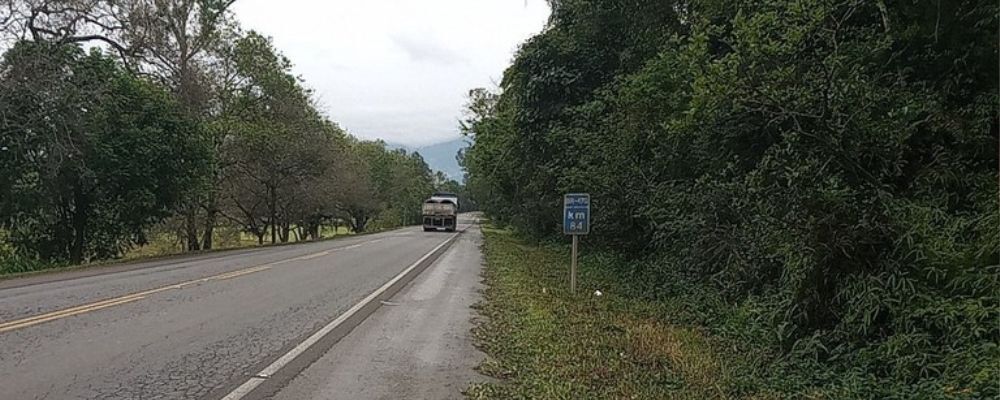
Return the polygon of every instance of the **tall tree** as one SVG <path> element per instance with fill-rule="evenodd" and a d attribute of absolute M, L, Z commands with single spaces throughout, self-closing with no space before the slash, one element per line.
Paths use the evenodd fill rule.
<path fill-rule="evenodd" d="M 214 45 L 221 27 L 228 23 L 227 10 L 235 0 L 10 0 L 5 17 L 5 32 L 8 36 L 23 37 L 60 44 L 99 43 L 116 50 L 120 58 L 132 71 L 154 78 L 172 90 L 190 119 L 201 123 L 211 112 L 212 86 L 207 73 L 206 53 Z M 209 190 L 204 193 L 190 193 L 191 197 L 185 204 L 187 248 L 195 251 L 203 244 L 210 248 L 216 212 L 214 190 Z M 199 243 L 196 215 L 199 207 L 206 208 L 205 239 Z"/>
<path fill-rule="evenodd" d="M 219 33 L 227 23 L 226 12 L 235 0 L 174 0 L 170 1 L 137 1 L 129 5 L 128 28 L 122 38 L 136 50 L 138 62 L 147 73 L 157 77 L 172 89 L 190 117 L 203 122 L 219 109 L 212 107 L 213 98 L 220 95 L 213 92 L 214 86 L 210 80 L 208 54 L 217 44 Z M 215 185 L 219 173 L 214 167 L 209 173 L 207 191 L 188 199 L 184 208 L 187 245 L 189 250 L 212 247 L 214 229 L 218 210 Z M 203 225 L 204 235 L 199 244 L 197 214 L 199 206 L 204 208 L 205 218 Z M 213 140 L 217 147 L 219 141 Z"/>
<path fill-rule="evenodd" d="M 318 196 L 319 191 L 332 192 L 342 176 L 337 169 L 348 142 L 343 131 L 320 114 L 312 102 L 310 92 L 290 73 L 291 63 L 276 51 L 269 39 L 254 32 L 249 32 L 235 42 L 226 57 L 231 61 L 235 84 L 224 102 L 217 125 L 224 143 L 220 150 L 220 158 L 223 162 L 224 181 L 230 180 L 240 185 L 229 185 L 226 195 L 245 220 L 242 224 L 260 235 L 262 227 L 269 227 L 272 242 L 287 241 L 293 224 L 306 225 L 315 231 L 320 220 L 331 214 L 337 197 Z M 246 197 L 246 190 L 256 194 Z"/>
<path fill-rule="evenodd" d="M 0 164 L 11 167 L 12 176 L 4 180 L 2 205 L 4 226 L 13 230 L 12 239 L 16 245 L 46 259 L 79 262 L 93 257 L 104 258 L 115 256 L 142 238 L 144 228 L 164 218 L 183 195 L 195 186 L 208 158 L 207 148 L 194 124 L 180 112 L 180 107 L 160 88 L 134 77 L 97 49 L 86 55 L 78 46 L 22 41 L 5 54 L 0 69 L 6 71 L 0 80 L 0 126 L 7 150 L 0 154 Z"/>

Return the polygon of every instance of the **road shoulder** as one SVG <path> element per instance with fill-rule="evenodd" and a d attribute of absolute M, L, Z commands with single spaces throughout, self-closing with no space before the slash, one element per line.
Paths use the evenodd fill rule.
<path fill-rule="evenodd" d="M 475 226 L 459 237 L 449 250 L 411 283 L 335 345 L 323 356 L 303 371 L 276 395 L 274 399 L 432 399 L 463 398 L 462 391 L 471 384 L 488 379 L 473 371 L 485 356 L 474 347 L 471 335 L 473 311 L 470 307 L 480 299 L 482 258 L 480 253 L 481 233 Z"/>

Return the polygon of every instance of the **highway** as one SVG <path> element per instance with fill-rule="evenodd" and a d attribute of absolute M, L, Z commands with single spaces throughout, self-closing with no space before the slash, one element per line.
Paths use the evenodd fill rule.
<path fill-rule="evenodd" d="M 249 390 L 264 381 L 275 391 L 321 356 L 335 343 L 336 326 L 347 312 L 359 312 L 359 302 L 380 303 L 371 293 L 383 289 L 403 272 L 429 263 L 460 238 L 461 233 L 422 232 L 419 226 L 386 232 L 311 243 L 207 254 L 88 270 L 64 272 L 0 281 L 0 399 L 144 399 L 253 398 Z M 470 226 L 466 220 L 460 231 Z"/>

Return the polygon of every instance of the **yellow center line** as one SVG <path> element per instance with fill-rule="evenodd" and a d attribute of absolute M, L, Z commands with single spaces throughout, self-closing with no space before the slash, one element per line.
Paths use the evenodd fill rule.
<path fill-rule="evenodd" d="M 90 312 L 131 302 L 141 300 L 145 296 L 126 296 L 112 301 L 99 302 L 102 304 L 96 303 L 70 311 L 69 309 L 41 315 L 36 317 L 0 324 L 0 333 L 28 327 L 39 324 L 71 316 Z"/>
<path fill-rule="evenodd" d="M 66 315 L 72 314 L 79 311 L 85 311 L 97 307 L 102 307 L 108 304 L 116 303 L 123 300 L 141 296 L 141 294 L 134 294 L 83 305 L 60 310 L 48 313 L 0 324 L 0 331 L 1 331 L 9 326 L 32 322 L 53 317 L 53 316 Z"/>
<path fill-rule="evenodd" d="M 236 271 L 232 273 L 220 275 L 211 278 L 211 280 L 223 280 L 235 278 L 241 276 L 263 271 L 267 270 L 272 268 L 269 266 L 259 266 L 257 267 L 249 268 L 244 270 Z"/>
<path fill-rule="evenodd" d="M 318 252 L 304 256 L 273 262 L 207 277 L 192 280 L 104 300 L 63 309 L 17 320 L 0 323 L 0 333 L 2 333 L 64 318 L 99 310 L 132 302 L 143 299 L 151 295 L 170 290 L 181 289 L 189 286 L 212 281 L 226 280 L 270 269 L 274 266 L 288 262 L 313 259 L 327 255 L 334 251 L 361 247 L 362 243 L 341 248 Z M 377 239 L 365 243 L 372 243 L 383 239 Z"/>
<path fill-rule="evenodd" d="M 0 333 L 6 332 L 64 318 L 124 304 L 145 298 L 150 295 L 170 290 L 178 289 L 205 282 L 229 279 L 270 269 L 270 266 L 257 266 L 239 270 L 161 287 L 100 301 L 55 311 L 21 319 L 0 323 Z"/>
<path fill-rule="evenodd" d="M 330 254 L 330 251 L 324 251 L 322 252 L 316 253 L 296 258 L 297 261 L 307 260 L 324 256 Z"/>

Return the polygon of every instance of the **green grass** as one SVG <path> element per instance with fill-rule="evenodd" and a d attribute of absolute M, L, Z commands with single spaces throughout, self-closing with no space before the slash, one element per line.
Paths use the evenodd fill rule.
<path fill-rule="evenodd" d="M 578 294 L 569 293 L 569 242 L 541 244 L 527 243 L 508 231 L 484 227 L 485 283 L 484 299 L 477 307 L 482 317 L 474 330 L 475 339 L 488 356 L 480 371 L 499 380 L 470 387 L 466 394 L 473 399 L 967 399 L 995 398 L 998 351 L 995 341 L 942 349 L 942 355 L 965 361 L 969 368 L 914 381 L 886 373 L 887 367 L 910 359 L 876 352 L 898 342 L 872 342 L 837 350 L 838 357 L 820 357 L 814 348 L 819 341 L 801 340 L 791 350 L 783 350 L 779 323 L 772 316 L 774 298 L 757 296 L 735 301 L 726 299 L 715 284 L 697 276 L 687 276 L 666 257 L 630 261 L 614 254 L 594 250 L 584 242 L 581 249 Z M 594 296 L 594 290 L 602 290 L 603 296 Z"/>
<path fill-rule="evenodd" d="M 734 368 L 744 368 L 749 364 L 738 355 L 719 351 L 720 346 L 696 326 L 671 323 L 667 316 L 673 305 L 627 296 L 616 290 L 619 284 L 595 272 L 604 258 L 597 256 L 582 257 L 578 292 L 575 296 L 568 291 L 569 255 L 565 245 L 536 246 L 524 243 L 507 231 L 484 227 L 486 268 L 484 300 L 476 306 L 482 316 L 474 330 L 477 343 L 488 356 L 479 371 L 500 381 L 476 385 L 468 389 L 467 396 L 474 399 L 711 399 L 732 398 L 740 381 L 734 374 Z M 752 393 L 745 398 L 778 398 L 762 393 Z M 595 290 L 603 290 L 602 296 L 595 296 Z"/>

